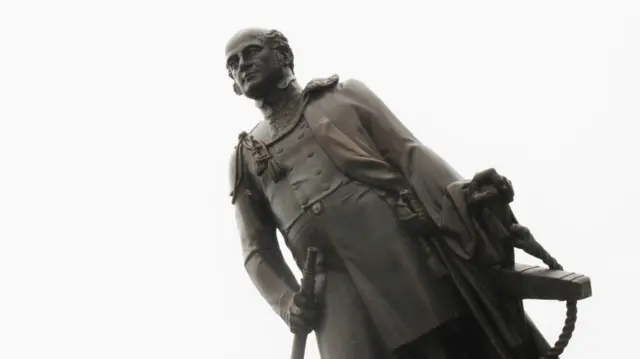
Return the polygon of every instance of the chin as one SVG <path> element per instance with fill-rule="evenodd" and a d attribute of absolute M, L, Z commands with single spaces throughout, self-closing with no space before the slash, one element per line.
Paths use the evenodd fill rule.
<path fill-rule="evenodd" d="M 264 98 L 267 92 L 266 88 L 264 85 L 263 87 L 261 83 L 256 83 L 249 86 L 247 86 L 243 91 L 244 95 L 249 98 L 254 100 L 258 100 Z"/>
<path fill-rule="evenodd" d="M 246 89 L 248 90 L 243 91 L 244 96 L 250 99 L 254 100 L 258 100 L 262 98 L 263 97 L 260 92 L 249 90 L 251 89 Z"/>

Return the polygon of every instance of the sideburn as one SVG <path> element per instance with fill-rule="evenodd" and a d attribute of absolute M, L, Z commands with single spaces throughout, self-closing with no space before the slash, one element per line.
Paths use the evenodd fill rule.
<path fill-rule="evenodd" d="M 285 89 L 290 86 L 291 83 L 295 80 L 295 76 L 292 72 L 289 67 L 283 67 L 282 70 L 282 78 L 277 85 L 277 87 L 281 89 Z"/>

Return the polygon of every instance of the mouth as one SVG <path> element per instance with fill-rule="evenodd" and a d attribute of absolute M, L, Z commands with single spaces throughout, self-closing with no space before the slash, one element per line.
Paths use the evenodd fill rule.
<path fill-rule="evenodd" d="M 249 80 L 253 77 L 259 73 L 255 72 L 250 72 L 252 73 L 247 73 L 243 78 L 244 81 L 248 81 Z"/>

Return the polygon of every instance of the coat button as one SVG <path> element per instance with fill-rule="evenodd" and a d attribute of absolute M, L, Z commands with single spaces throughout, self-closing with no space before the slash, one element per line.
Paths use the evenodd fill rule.
<path fill-rule="evenodd" d="M 328 183 L 323 183 L 321 187 L 322 189 L 322 190 L 326 191 L 330 189 L 330 184 Z"/>
<path fill-rule="evenodd" d="M 317 202 L 313 204 L 311 208 L 312 212 L 317 215 L 323 212 L 323 206 L 321 202 Z"/>
<path fill-rule="evenodd" d="M 302 139 L 304 137 L 304 133 L 302 132 L 300 132 L 297 137 L 299 138 L 297 139 Z"/>
<path fill-rule="evenodd" d="M 312 157 L 313 157 L 315 153 L 312 151 L 307 153 L 307 157 L 311 158 Z"/>
<path fill-rule="evenodd" d="M 318 168 L 319 169 L 316 169 L 312 172 L 316 175 L 320 175 L 322 173 L 322 169 Z"/>

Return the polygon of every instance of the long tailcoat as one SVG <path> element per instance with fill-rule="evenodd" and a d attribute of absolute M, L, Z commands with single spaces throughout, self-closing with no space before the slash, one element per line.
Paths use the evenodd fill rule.
<path fill-rule="evenodd" d="M 449 186 L 455 183 L 464 183 L 464 179 L 439 156 L 420 142 L 379 98 L 363 83 L 353 79 L 341 82 L 334 76 L 329 78 L 311 81 L 303 91 L 304 105 L 302 113 L 319 144 L 339 169 L 349 178 L 383 190 L 398 191 L 409 186 L 425 208 L 428 216 L 437 227 L 443 227 L 443 218 L 447 228 L 434 237 L 431 232 L 429 244 L 436 249 L 473 312 L 490 340 L 504 359 L 533 357 L 549 346 L 522 310 L 519 314 L 501 312 L 503 306 L 495 304 L 497 300 L 478 276 L 473 275 L 474 258 L 483 256 L 478 250 L 471 255 L 461 249 L 476 248 L 471 244 L 476 240 L 487 240 L 480 230 L 470 231 L 463 225 L 473 220 L 467 218 L 465 204 L 459 200 L 465 188 Z M 265 219 L 270 217 L 267 203 L 259 211 L 248 199 L 254 190 L 248 181 L 246 133 L 240 141 L 231 162 L 232 195 L 239 221 L 247 270 L 263 296 L 279 315 L 285 318 L 286 314 L 283 298 L 299 289 L 297 281 L 285 263 L 278 247 L 273 226 L 268 226 Z M 277 172 L 272 163 L 266 163 L 266 172 Z M 526 346 L 528 356 L 516 354 Z M 249 264 L 260 249 L 260 259 Z"/>

